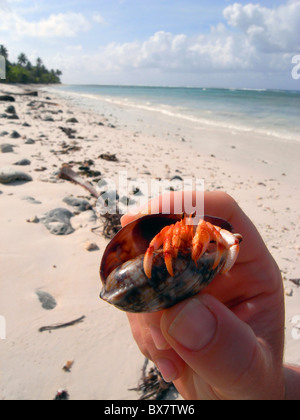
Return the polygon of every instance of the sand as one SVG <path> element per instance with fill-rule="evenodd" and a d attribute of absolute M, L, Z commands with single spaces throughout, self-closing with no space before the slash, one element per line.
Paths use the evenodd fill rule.
<path fill-rule="evenodd" d="M 300 199 L 299 172 L 299 155 L 300 143 L 256 134 L 212 127 L 194 126 L 190 122 L 154 112 L 124 107 L 106 102 L 99 102 L 99 112 L 75 104 L 52 92 L 41 90 L 38 97 L 16 96 L 15 109 L 19 119 L 0 118 L 0 135 L 5 130 L 8 134 L 0 136 L 0 144 L 11 144 L 14 152 L 0 153 L 0 169 L 12 167 L 31 176 L 33 181 L 10 184 L 0 184 L 0 256 L 1 260 L 0 297 L 0 317 L 6 321 L 6 339 L 0 339 L 0 399 L 53 399 L 58 389 L 67 389 L 71 399 L 92 399 L 123 400 L 136 399 L 140 396 L 129 388 L 137 386 L 144 360 L 132 338 L 125 314 L 101 301 L 99 295 L 101 287 L 98 272 L 102 254 L 108 241 L 97 231 L 90 230 L 101 225 L 100 219 L 90 220 L 90 213 L 81 213 L 70 220 L 75 233 L 64 236 L 51 235 L 42 222 L 36 223 L 45 213 L 57 208 L 76 211 L 62 200 L 66 197 L 85 198 L 94 206 L 95 200 L 82 187 L 57 178 L 58 171 L 64 163 L 71 163 L 75 172 L 83 161 L 90 159 L 94 161 L 93 169 L 101 172 L 102 178 L 117 179 L 119 171 L 126 171 L 129 179 L 140 178 L 147 180 L 158 178 L 169 180 L 174 177 L 205 179 L 205 188 L 209 190 L 220 189 L 232 195 L 255 223 L 282 271 L 286 290 L 286 340 L 285 361 L 300 365 L 300 331 L 300 288 L 289 280 L 300 278 L 299 203 Z M 74 320 L 84 316 L 84 321 L 73 326 L 52 331 L 38 332 L 41 327 Z M 48 293 L 53 298 L 52 309 L 44 309 L 36 291 Z M 97 157 L 104 153 L 116 154 L 118 162 L 110 162 Z M 59 127 L 76 129 L 75 139 L 71 139 Z M 25 158 L 31 161 L 30 166 L 14 166 L 15 162 Z M 99 249 L 91 252 L 86 250 L 86 243 L 95 243 Z M 13 93 L 20 91 L 21 87 L 7 86 L 1 88 Z M 62 369 L 67 361 L 75 361 L 68 373 Z M 4 113 L 9 103 L 0 102 L 0 114 Z M 20 138 L 9 138 L 14 130 L 21 134 Z M 76 118 L 78 123 L 67 123 L 68 118 Z M 30 144 L 25 144 L 28 139 L 35 140 Z M 31 101 L 40 101 L 30 106 Z"/>

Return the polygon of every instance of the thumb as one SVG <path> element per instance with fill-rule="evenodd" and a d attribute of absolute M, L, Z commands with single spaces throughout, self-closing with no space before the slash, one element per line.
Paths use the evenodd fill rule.
<path fill-rule="evenodd" d="M 251 328 L 237 317 L 233 312 L 213 297 L 209 295 L 200 295 L 188 300 L 164 312 L 161 321 L 161 328 L 164 335 L 173 348 L 193 371 L 198 376 L 214 389 L 215 393 L 221 398 L 233 399 L 256 398 L 261 398 L 265 387 L 264 380 L 268 375 L 265 374 L 267 369 L 266 352 L 264 348 L 259 342 Z"/>

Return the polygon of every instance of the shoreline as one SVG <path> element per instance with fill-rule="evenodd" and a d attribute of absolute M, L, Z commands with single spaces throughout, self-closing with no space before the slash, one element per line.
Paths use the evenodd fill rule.
<path fill-rule="evenodd" d="M 126 170 L 129 178 L 159 178 L 169 180 L 175 176 L 204 179 L 206 189 L 221 189 L 231 194 L 254 222 L 283 273 L 286 292 L 286 362 L 300 365 L 299 341 L 293 339 L 294 317 L 300 314 L 300 289 L 288 280 L 299 277 L 299 214 L 300 194 L 298 160 L 299 144 L 288 145 L 278 141 L 275 146 L 269 138 L 259 137 L 204 128 L 195 128 L 171 117 L 155 118 L 153 113 L 139 113 L 106 104 L 98 111 L 78 106 L 52 91 L 41 89 L 38 98 L 17 97 L 14 106 L 19 120 L 0 119 L 0 133 L 8 132 L 0 137 L 0 144 L 11 144 L 13 152 L 0 153 L 0 168 L 8 166 L 26 172 L 33 181 L 21 184 L 0 184 L 0 238 L 1 273 L 0 315 L 6 316 L 7 328 L 7 340 L 0 340 L 1 351 L 0 368 L 0 399 L 52 399 L 58 389 L 67 388 L 71 399 L 138 399 L 137 392 L 127 390 L 137 386 L 144 360 L 132 338 L 125 315 L 99 300 L 100 282 L 98 271 L 102 254 L 108 241 L 92 232 L 92 228 L 99 226 L 99 221 L 75 210 L 63 201 L 65 197 L 85 199 L 93 206 L 94 200 L 79 186 L 56 178 L 63 163 L 71 163 L 76 172 L 85 160 L 92 160 L 91 169 L 100 172 L 104 178 L 115 178 L 119 171 Z M 74 232 L 66 236 L 54 236 L 41 223 L 28 223 L 34 216 L 39 217 L 56 208 L 64 208 L 75 214 L 71 221 Z M 41 326 L 70 321 L 86 315 L 84 322 L 68 329 L 41 334 L 37 331 Z M 37 290 L 48 292 L 58 305 L 52 310 L 43 309 L 36 295 Z M 106 153 L 115 154 L 119 162 L 105 161 L 98 156 Z M 76 361 L 69 374 L 61 370 L 68 359 Z M 14 166 L 15 161 L 26 158 L 31 161 L 30 165 L 22 167 Z M 99 250 L 89 253 L 85 248 L 87 242 L 96 243 Z M 73 130 L 74 139 L 70 138 L 59 127 Z M 27 105 L 34 100 L 44 102 L 42 107 Z M 0 102 L 0 115 L 10 104 Z M 19 138 L 9 137 L 14 130 L 20 134 Z M 8 85 L 4 88 L 13 92 L 18 88 Z M 77 123 L 66 123 L 69 118 L 76 118 Z M 33 197 L 37 203 L 31 201 L 23 197 Z"/>
<path fill-rule="evenodd" d="M 255 135 L 273 138 L 281 140 L 299 143 L 299 136 L 300 132 L 288 133 L 270 131 L 270 127 L 265 128 L 254 125 L 247 125 L 246 120 L 239 121 L 239 118 L 245 118 L 245 108 L 239 117 L 236 115 L 228 120 L 212 117 L 212 111 L 202 110 L 195 108 L 190 108 L 191 104 L 186 103 L 174 105 L 174 98 L 169 104 L 169 98 L 164 97 L 159 99 L 154 96 L 149 98 L 144 97 L 145 93 L 140 97 L 132 95 L 132 92 L 123 92 L 122 89 L 146 89 L 152 87 L 136 86 L 111 86 L 77 85 L 86 89 L 94 87 L 94 91 L 90 92 L 85 90 L 76 92 L 76 86 L 70 85 L 65 85 L 60 89 L 54 86 L 50 91 L 71 101 L 75 104 L 77 99 L 82 101 L 82 107 L 89 107 L 90 104 L 94 110 L 98 110 L 99 104 L 111 106 L 122 120 L 122 113 L 118 113 L 118 110 L 127 110 L 126 115 L 126 122 L 131 121 L 130 114 L 130 109 L 141 115 L 141 117 L 151 113 L 161 119 L 169 117 L 169 123 L 174 119 L 181 120 L 182 125 L 190 125 L 204 129 L 219 130 L 223 130 L 230 133 L 235 132 L 245 134 Z M 105 92 L 105 88 L 112 89 L 121 89 L 121 93 L 109 92 Z M 244 92 L 250 90 L 228 89 L 223 90 L 227 92 L 237 91 Z M 214 90 L 218 91 L 222 89 L 210 89 L 195 88 L 201 91 Z M 277 93 L 280 91 L 267 90 L 263 92 Z M 169 89 L 182 90 L 188 89 L 181 87 Z M 95 92 L 97 87 L 104 91 Z M 257 118 L 252 120 L 253 124 L 258 121 Z M 163 87 L 154 87 L 158 89 L 166 89 Z M 292 93 L 295 91 L 281 91 Z M 193 107 L 197 104 L 193 102 Z M 68 90 L 68 87 L 74 89 Z M 126 94 L 128 95 L 120 96 Z"/>

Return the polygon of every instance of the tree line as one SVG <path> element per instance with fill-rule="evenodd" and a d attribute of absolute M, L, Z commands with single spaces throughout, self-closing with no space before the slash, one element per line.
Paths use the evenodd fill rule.
<path fill-rule="evenodd" d="M 3 56 L 5 58 L 6 70 L 6 79 L 0 81 L 8 83 L 37 84 L 54 84 L 61 83 L 60 77 L 63 73 L 59 70 L 48 70 L 43 63 L 41 58 L 37 58 L 35 66 L 31 63 L 24 53 L 19 54 L 17 63 L 11 63 L 8 58 L 8 50 L 4 45 L 0 45 L 0 56 Z"/>

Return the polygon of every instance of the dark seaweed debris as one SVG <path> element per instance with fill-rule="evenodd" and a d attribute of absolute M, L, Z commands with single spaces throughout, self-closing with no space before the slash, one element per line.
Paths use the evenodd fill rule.
<path fill-rule="evenodd" d="M 101 216 L 101 218 L 103 222 L 103 229 L 102 233 L 105 238 L 108 239 L 112 239 L 118 232 L 121 228 L 121 219 L 122 215 L 118 213 L 114 214 L 110 214 L 108 213 L 106 214 Z"/>
<path fill-rule="evenodd" d="M 83 316 L 79 318 L 70 322 L 59 324 L 52 325 L 48 326 L 44 326 L 40 328 L 39 327 L 39 332 L 50 331 L 65 328 L 69 327 L 82 322 L 85 318 L 85 316 Z"/>
<path fill-rule="evenodd" d="M 178 394 L 173 384 L 165 382 L 159 370 L 155 367 L 150 367 L 147 372 L 149 361 L 146 357 L 142 370 L 142 376 L 137 387 L 129 390 L 136 391 L 142 394 L 139 400 L 162 400 L 166 398 L 168 393 L 170 392 Z"/>

